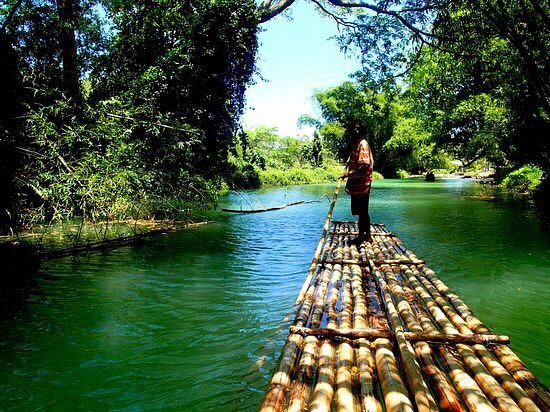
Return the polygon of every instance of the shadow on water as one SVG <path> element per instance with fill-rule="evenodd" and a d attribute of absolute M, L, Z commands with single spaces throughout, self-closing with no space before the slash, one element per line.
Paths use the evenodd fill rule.
<path fill-rule="evenodd" d="M 0 326 L 0 404 L 10 409 L 104 409 L 257 410 L 294 315 L 292 309 L 321 233 L 329 202 L 323 201 L 266 213 L 229 216 L 206 226 L 155 237 L 141 245 L 46 262 L 37 273 L 36 263 L 27 262 L 27 269 L 11 268 L 13 282 L 2 293 L 2 314 Z M 511 335 L 513 347 L 545 383 L 550 382 L 550 369 L 541 350 L 549 336 L 545 321 L 550 310 L 546 294 L 550 272 L 550 243 L 546 223 L 538 209 L 528 202 L 495 198 L 487 191 L 467 182 L 443 181 L 427 184 L 423 182 L 376 181 L 372 196 L 372 221 L 386 224 L 461 296 L 482 321 L 499 333 Z M 268 189 L 244 193 L 267 207 L 332 195 L 334 185 L 317 185 Z M 334 220 L 350 220 L 349 196 L 342 194 L 334 210 Z M 223 206 L 238 207 L 243 198 L 234 192 L 222 199 Z"/>
<path fill-rule="evenodd" d="M 39 276 L 40 260 L 32 248 L 4 244 L 0 244 L 0 262 L 2 262 L 2 274 L 0 277 L 0 320 L 8 319 L 24 306 L 29 296 L 35 294 L 40 293 L 40 288 L 36 279 Z"/>

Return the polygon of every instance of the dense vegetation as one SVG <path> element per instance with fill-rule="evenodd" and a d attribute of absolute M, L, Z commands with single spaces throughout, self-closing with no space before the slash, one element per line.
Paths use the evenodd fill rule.
<path fill-rule="evenodd" d="M 416 140 L 432 143 L 460 160 L 467 166 L 483 158 L 497 165 L 504 172 L 530 163 L 549 173 L 550 149 L 548 141 L 550 118 L 550 85 L 547 78 L 550 68 L 550 8 L 548 2 L 530 1 L 504 1 L 484 0 L 480 2 L 465 1 L 418 3 L 415 11 L 397 13 L 401 20 L 396 24 L 395 15 L 375 15 L 360 11 L 341 39 L 343 45 L 363 49 L 372 46 L 368 53 L 363 53 L 364 61 L 371 68 L 378 68 L 378 78 L 388 79 L 400 74 L 400 100 L 405 106 L 405 116 L 414 128 L 403 137 L 410 142 Z M 393 41 L 372 43 L 378 38 L 371 28 L 377 18 L 382 19 L 385 38 Z M 371 70 L 359 76 L 359 84 L 372 86 L 377 77 Z M 430 7 L 431 12 L 420 17 L 420 6 Z M 383 49 L 384 53 L 372 53 L 376 47 Z M 403 1 L 403 7 L 412 5 Z"/>
<path fill-rule="evenodd" d="M 29 0 L 2 2 L 0 42 L 3 58 L 2 88 L 0 135 L 0 224 L 4 229 L 35 221 L 82 216 L 96 220 L 133 216 L 161 216 L 171 210 L 186 210 L 190 202 L 207 206 L 214 203 L 220 174 L 227 162 L 227 151 L 232 142 L 244 104 L 244 93 L 255 68 L 257 18 L 252 1 L 184 1 L 90 2 L 75 0 L 44 1 Z"/>
<path fill-rule="evenodd" d="M 357 51 L 365 66 L 353 81 L 315 94 L 323 120 L 303 119 L 317 127 L 319 135 L 310 142 L 278 137 L 271 130 L 240 131 L 239 121 L 244 105 L 244 93 L 254 74 L 258 25 L 290 7 L 295 0 L 206 0 L 91 1 L 87 0 L 4 0 L 0 6 L 0 195 L 0 231 L 35 222 L 79 216 L 94 220 L 134 216 L 162 216 L 191 208 L 191 204 L 212 205 L 223 180 L 235 188 L 262 183 L 320 181 L 332 175 L 331 169 L 344 155 L 347 143 L 344 127 L 352 118 L 367 123 L 379 170 L 388 175 L 420 169 L 446 167 L 450 159 L 457 158 L 468 166 L 482 159 L 494 163 L 504 172 L 531 165 L 518 174 L 529 179 L 545 179 L 549 170 L 550 63 L 550 13 L 547 1 L 444 1 L 350 2 L 339 0 L 314 1 L 319 11 L 332 16 L 342 27 L 341 47 Z M 511 187 L 519 179 L 511 176 L 506 182 Z"/>

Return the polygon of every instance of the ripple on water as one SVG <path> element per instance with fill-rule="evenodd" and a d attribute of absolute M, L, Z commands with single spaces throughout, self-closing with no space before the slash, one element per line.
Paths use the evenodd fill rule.
<path fill-rule="evenodd" d="M 48 263 L 24 305 L 13 316 L 0 321 L 0 404 L 7 409 L 48 409 L 125 410 L 174 409 L 189 411 L 216 410 L 257 410 L 293 318 L 292 306 L 307 272 L 322 229 L 328 202 L 300 205 L 270 213 L 237 216 L 192 230 L 159 237 L 141 246 L 128 247 L 76 259 L 61 259 Z M 550 382 L 550 370 L 539 350 L 550 337 L 545 323 L 549 309 L 546 294 L 550 272 L 548 235 L 541 232 L 537 214 L 525 213 L 518 219 L 517 206 L 463 199 L 460 185 L 397 184 L 387 181 L 375 183 L 372 202 L 373 221 L 386 223 L 456 291 L 489 327 L 512 337 L 513 346 L 543 380 Z M 314 186 L 305 188 L 273 189 L 253 194 L 268 206 L 299 199 L 314 199 L 332 191 L 331 186 Z M 349 219 L 349 197 L 343 194 L 334 211 L 336 220 Z M 513 245 L 507 240 L 514 235 Z"/>

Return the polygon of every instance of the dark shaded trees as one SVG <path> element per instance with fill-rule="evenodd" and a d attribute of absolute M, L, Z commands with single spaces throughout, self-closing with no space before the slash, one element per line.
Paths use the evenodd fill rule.
<path fill-rule="evenodd" d="M 89 2 L 85 0 L 14 0 L 3 3 L 0 9 L 1 46 L 11 58 L 9 66 L 2 66 L 11 76 L 4 76 L 1 85 L 18 88 L 2 94 L 2 105 L 22 110 L 4 112 L 1 119 L 3 152 L 6 182 L 2 188 L 2 198 L 12 199 L 1 204 L 5 216 L 21 215 L 24 210 L 40 210 L 41 218 L 82 216 L 100 219 L 125 205 L 166 197 L 194 198 L 198 195 L 203 203 L 213 189 L 206 181 L 219 179 L 244 106 L 244 93 L 254 71 L 258 17 L 253 0 L 236 3 L 228 0 L 175 2 L 163 0 Z M 14 152 L 18 154 L 18 161 L 12 161 Z M 10 225 L 2 221 L 3 230 Z M 20 119 L 17 128 L 13 118 Z"/>

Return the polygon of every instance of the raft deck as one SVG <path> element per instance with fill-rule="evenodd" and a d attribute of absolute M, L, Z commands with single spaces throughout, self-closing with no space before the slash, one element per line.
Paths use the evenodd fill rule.
<path fill-rule="evenodd" d="M 333 222 L 328 231 L 331 209 L 315 257 L 297 302 L 297 313 L 266 394 L 261 411 L 421 411 L 550 411 L 550 397 L 548 392 L 508 346 L 509 338 L 493 334 L 449 287 L 393 234 L 383 225 L 371 225 L 373 243 L 363 243 L 359 248 L 349 243 L 358 231 L 355 222 Z"/>

